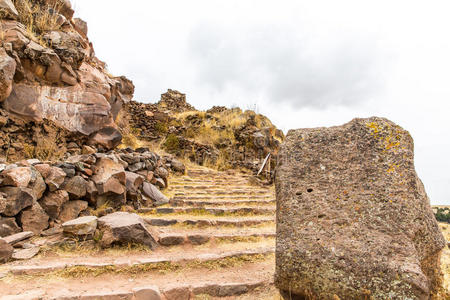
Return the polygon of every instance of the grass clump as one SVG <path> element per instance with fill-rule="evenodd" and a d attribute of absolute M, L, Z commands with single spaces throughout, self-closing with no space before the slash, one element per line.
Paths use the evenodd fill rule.
<path fill-rule="evenodd" d="M 163 148 L 166 150 L 170 153 L 175 154 L 179 153 L 180 149 L 180 142 L 178 138 L 175 134 L 169 134 L 163 144 Z"/>
<path fill-rule="evenodd" d="M 48 4 L 43 1 L 21 0 L 12 0 L 19 14 L 19 22 L 25 25 L 28 34 L 43 46 L 47 46 L 43 40 L 39 37 L 44 33 L 50 31 L 55 31 L 60 29 L 61 25 L 59 13 L 63 5 L 63 1 L 61 0 L 54 1 L 54 4 Z"/>

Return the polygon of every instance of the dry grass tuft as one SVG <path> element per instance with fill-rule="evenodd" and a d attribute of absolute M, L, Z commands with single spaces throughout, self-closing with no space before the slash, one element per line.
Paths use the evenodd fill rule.
<path fill-rule="evenodd" d="M 46 4 L 45 2 L 28 0 L 12 0 L 19 14 L 19 22 L 25 25 L 27 32 L 31 38 L 43 46 L 47 47 L 48 45 L 42 38 L 42 34 L 49 31 L 55 31 L 61 29 L 59 12 L 63 6 L 62 0 L 55 1 L 53 5 Z"/>

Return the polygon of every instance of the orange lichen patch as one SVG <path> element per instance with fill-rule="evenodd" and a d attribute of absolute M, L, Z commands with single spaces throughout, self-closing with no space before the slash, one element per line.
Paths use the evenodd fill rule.
<path fill-rule="evenodd" d="M 381 143 L 382 143 L 384 147 L 384 151 L 392 150 L 405 149 L 404 147 L 401 147 L 402 135 L 401 136 L 402 130 L 400 127 L 396 126 L 385 125 L 379 124 L 376 122 L 370 122 L 366 123 L 366 127 L 370 129 L 371 135 L 375 138 Z"/>

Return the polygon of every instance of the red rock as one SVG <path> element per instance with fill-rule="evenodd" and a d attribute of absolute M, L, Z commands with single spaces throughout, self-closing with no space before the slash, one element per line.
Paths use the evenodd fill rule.
<path fill-rule="evenodd" d="M 15 234 L 21 231 L 21 228 L 17 225 L 16 220 L 15 218 L 11 218 L 1 217 L 0 215 L 0 237 L 3 237 Z"/>
<path fill-rule="evenodd" d="M 133 288 L 134 298 L 136 300 L 162 300 L 161 295 L 158 287 L 156 286 L 148 286 L 144 287 Z"/>
<path fill-rule="evenodd" d="M 20 215 L 20 222 L 24 231 L 30 231 L 38 235 L 44 230 L 48 228 L 49 224 L 49 217 L 38 203 L 34 202 L 32 206 L 22 211 Z"/>
<path fill-rule="evenodd" d="M 163 294 L 167 300 L 189 300 L 194 298 L 194 296 L 192 292 L 189 287 L 175 287 L 173 288 L 166 288 Z"/>
<path fill-rule="evenodd" d="M 66 222 L 75 219 L 79 216 L 80 212 L 88 208 L 88 204 L 86 201 L 76 200 L 74 201 L 69 201 L 63 204 L 61 212 L 59 216 L 59 218 L 62 222 Z"/>
<path fill-rule="evenodd" d="M 48 186 L 50 191 L 55 191 L 61 187 L 64 182 L 66 175 L 66 174 L 61 168 L 55 167 L 51 167 L 49 172 L 46 177 L 44 174 L 45 182 Z"/>
<path fill-rule="evenodd" d="M 101 243 L 105 248 L 115 242 L 124 243 L 138 243 L 143 244 L 153 249 L 157 246 L 158 235 L 156 231 L 151 231 L 147 228 L 143 219 L 135 214 L 123 212 L 117 212 L 105 216 L 98 219 L 98 229 L 103 233 Z"/>
<path fill-rule="evenodd" d="M 26 208 L 31 206 L 35 200 L 35 198 L 32 190 L 28 188 L 10 187 L 4 187 L 0 188 L 0 192 L 5 194 L 7 196 L 3 199 L 0 199 L 0 213 L 5 216 L 9 216 L 11 217 L 17 215 L 21 211 Z"/>
<path fill-rule="evenodd" d="M 8 244 L 5 240 L 0 238 L 0 263 L 4 263 L 11 259 L 14 249 L 11 245 Z"/>
<path fill-rule="evenodd" d="M 89 145 L 98 146 L 96 147 L 100 146 L 108 150 L 113 149 L 119 145 L 121 143 L 122 139 L 122 135 L 118 129 L 114 127 L 110 126 L 111 127 L 105 127 L 92 134 L 89 140 Z"/>
<path fill-rule="evenodd" d="M 169 199 L 163 194 L 155 186 L 150 183 L 146 182 L 144 182 L 142 190 L 144 194 L 150 198 L 153 202 L 154 205 L 157 206 L 163 205 L 169 202 Z"/>
<path fill-rule="evenodd" d="M 80 176 L 75 176 L 67 180 L 64 184 L 63 189 L 68 192 L 70 198 L 73 199 L 80 199 L 84 197 L 86 195 L 87 181 Z"/>
<path fill-rule="evenodd" d="M 42 207 L 46 212 L 52 219 L 57 219 L 61 211 L 61 208 L 63 204 L 69 201 L 69 194 L 64 190 L 56 190 L 58 191 L 48 193 L 45 197 L 40 200 L 39 202 Z"/>
<path fill-rule="evenodd" d="M 16 63 L 14 59 L 8 56 L 3 48 L 0 48 L 0 103 L 4 101 L 11 94 L 12 88 L 13 79 L 16 67 Z M 0 0 L 0 7 L 5 3 L 11 2 L 9 0 Z"/>
<path fill-rule="evenodd" d="M 32 178 L 32 172 L 31 168 L 27 167 L 16 167 L 18 168 L 13 168 L 2 172 L 1 175 L 3 179 L 2 185 L 7 186 L 23 187 L 27 187 L 29 184 Z"/>

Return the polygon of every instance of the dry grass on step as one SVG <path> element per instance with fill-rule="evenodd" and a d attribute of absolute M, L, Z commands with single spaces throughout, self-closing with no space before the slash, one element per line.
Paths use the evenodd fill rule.
<path fill-rule="evenodd" d="M 168 262 L 144 264 L 125 266 L 116 266 L 112 265 L 93 268 L 84 266 L 78 266 L 70 267 L 60 270 L 48 273 L 44 275 L 31 275 L 9 276 L 3 280 L 7 281 L 21 281 L 34 280 L 38 277 L 45 280 L 51 280 L 57 278 L 77 278 L 96 277 L 108 274 L 123 274 L 133 276 L 146 273 L 157 273 L 161 274 L 178 273 L 187 273 L 191 270 L 196 269 L 202 269 L 213 270 L 239 267 L 247 263 L 255 263 L 270 260 L 274 260 L 274 254 L 257 254 L 253 255 L 245 255 L 234 257 L 230 257 L 214 260 L 204 261 L 196 260 L 185 262 Z"/>

